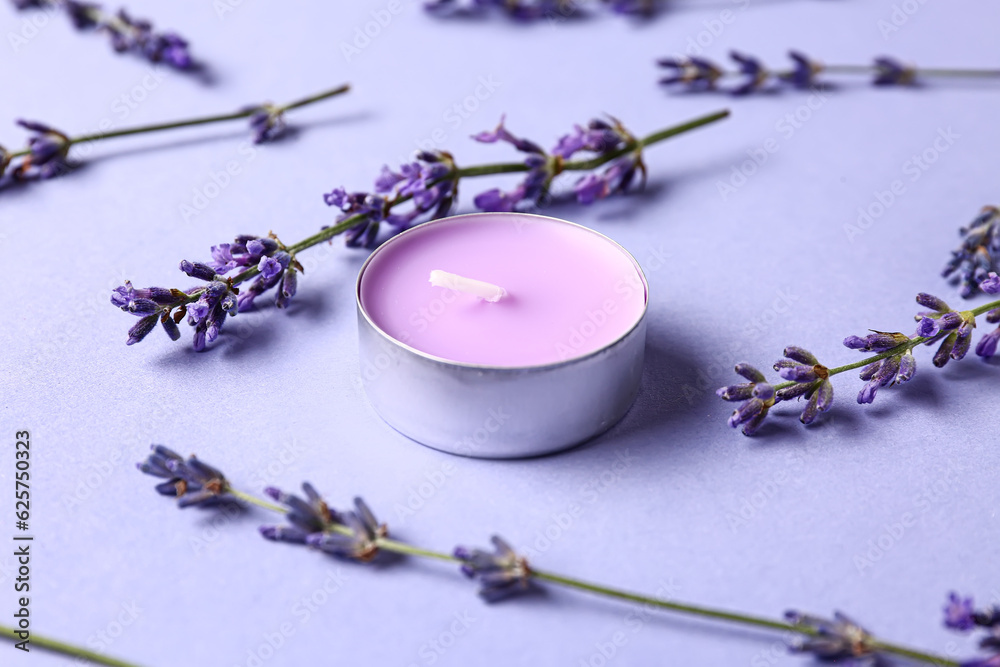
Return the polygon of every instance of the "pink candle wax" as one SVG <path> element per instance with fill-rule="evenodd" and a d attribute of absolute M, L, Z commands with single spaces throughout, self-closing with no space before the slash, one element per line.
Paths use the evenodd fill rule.
<path fill-rule="evenodd" d="M 421 352 L 455 362 L 496 367 L 522 367 L 552 364 L 593 353 L 618 340 L 635 326 L 646 309 L 646 286 L 635 260 L 617 244 L 593 230 L 555 219 L 515 213 L 458 216 L 421 225 L 390 240 L 373 254 L 359 282 L 362 307 L 381 331 Z M 507 293 L 494 304 L 474 295 L 429 284 L 429 276 L 434 269 L 499 286 Z"/>

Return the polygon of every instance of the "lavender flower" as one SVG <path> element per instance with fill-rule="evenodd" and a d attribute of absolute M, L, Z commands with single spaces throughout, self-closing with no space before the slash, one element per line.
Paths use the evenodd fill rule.
<path fill-rule="evenodd" d="M 788 52 L 788 56 L 794 63 L 792 70 L 778 74 L 780 79 L 799 89 L 809 89 L 815 86 L 815 78 L 823 69 L 822 64 L 812 60 L 804 54 L 797 51 L 793 50 Z"/>
<path fill-rule="evenodd" d="M 494 602 L 531 589 L 531 571 L 526 559 L 520 556 L 499 536 L 495 535 L 490 538 L 494 548 L 492 552 L 476 548 L 470 549 L 459 546 L 454 551 L 454 556 L 462 562 L 461 570 L 467 577 L 478 579 L 481 585 L 479 595 L 488 602 Z"/>
<path fill-rule="evenodd" d="M 916 363 L 911 350 L 907 349 L 904 353 L 893 355 L 872 363 L 864 367 L 859 375 L 860 379 L 865 380 L 866 384 L 858 394 L 857 402 L 861 404 L 872 403 L 879 388 L 905 382 L 911 379 L 916 369 Z"/>
<path fill-rule="evenodd" d="M 715 89 L 716 83 L 723 75 L 723 70 L 708 60 L 696 57 L 691 57 L 682 59 L 672 58 L 658 59 L 657 64 L 672 71 L 667 76 L 660 78 L 659 83 L 666 85 L 681 84 L 689 91 L 698 92 Z"/>
<path fill-rule="evenodd" d="M 269 103 L 247 108 L 254 111 L 249 118 L 252 134 L 253 143 L 258 144 L 276 140 L 283 136 L 287 129 L 283 109 Z"/>
<path fill-rule="evenodd" d="M 200 461 L 193 455 L 186 460 L 175 452 L 162 445 L 151 445 L 152 452 L 145 462 L 137 464 L 137 468 L 143 473 L 168 480 L 154 487 L 160 494 L 178 498 L 178 506 L 183 508 L 195 505 L 206 507 L 216 505 L 229 491 L 229 483 L 220 471 Z"/>
<path fill-rule="evenodd" d="M 38 178 L 47 179 L 60 175 L 69 169 L 68 154 L 72 142 L 67 135 L 43 123 L 18 119 L 17 124 L 35 133 L 28 140 L 28 154 L 24 156 L 10 169 L 10 177 L 17 181 L 33 180 Z M 5 160 L 8 164 L 11 160 L 8 155 Z"/>
<path fill-rule="evenodd" d="M 265 493 L 276 501 L 285 505 L 289 508 L 286 516 L 291 526 L 261 526 L 259 530 L 262 536 L 270 540 L 301 544 L 307 544 L 309 537 L 320 536 L 337 524 L 343 524 L 344 520 L 339 513 L 329 507 L 324 500 L 309 483 L 305 482 L 302 486 L 306 500 L 292 494 L 287 494 L 274 487 L 265 488 Z"/>
<path fill-rule="evenodd" d="M 799 640 L 790 647 L 793 652 L 810 653 L 822 660 L 851 660 L 856 665 L 875 665 L 875 650 L 871 644 L 872 637 L 869 632 L 840 612 L 835 612 L 833 621 L 793 611 L 788 611 L 785 615 L 787 620 L 794 625 L 808 627 L 816 631 L 817 635 Z"/>
<path fill-rule="evenodd" d="M 973 296 L 978 290 L 981 282 L 985 280 L 990 273 L 1000 271 L 998 260 L 1000 256 L 1000 209 L 994 206 L 986 206 L 974 220 L 966 227 L 961 228 L 962 243 L 958 249 L 952 252 L 952 257 L 942 271 L 942 277 L 948 277 L 956 273 L 960 284 L 960 294 L 965 298 Z"/>
<path fill-rule="evenodd" d="M 919 293 L 916 302 L 932 310 L 919 313 L 914 317 L 918 321 L 917 336 L 928 338 L 927 346 L 941 340 L 941 344 L 932 361 L 936 367 L 943 367 L 949 359 L 961 360 L 967 353 L 971 345 L 972 332 L 976 325 L 976 318 L 970 311 L 956 312 L 942 300 L 929 294 Z"/>
<path fill-rule="evenodd" d="M 535 142 L 515 136 L 505 128 L 505 116 L 501 116 L 500 122 L 494 130 L 481 132 L 472 136 L 474 140 L 483 143 L 507 142 L 519 151 L 527 154 L 525 164 L 529 168 L 524 179 L 511 191 L 505 192 L 498 189 L 487 190 L 475 197 L 474 204 L 482 211 L 513 211 L 521 201 L 530 201 L 537 205 L 547 193 L 552 179 L 557 173 L 553 162 L 542 148 Z"/>
<path fill-rule="evenodd" d="M 614 12 L 619 14 L 648 17 L 654 15 L 656 11 L 656 0 L 601 0 L 603 3 L 608 5 Z"/>
<path fill-rule="evenodd" d="M 899 332 L 893 333 L 876 331 L 872 330 L 872 333 L 864 337 L 850 336 L 844 339 L 843 344 L 848 348 L 857 350 L 877 352 L 881 352 L 889 350 L 909 341 L 910 338 Z"/>
<path fill-rule="evenodd" d="M 826 412 L 833 404 L 833 388 L 829 378 L 829 369 L 819 363 L 815 356 L 800 347 L 788 346 L 783 353 L 786 359 L 776 362 L 773 367 L 783 379 L 793 382 L 794 384 L 776 391 L 777 400 L 789 400 L 793 398 L 806 397 L 807 403 L 799 419 L 804 424 L 812 424 L 820 412 Z"/>
<path fill-rule="evenodd" d="M 379 524 L 371 511 L 361 498 L 354 498 L 355 510 L 343 513 L 338 524 L 347 529 L 347 534 L 339 532 L 323 532 L 310 534 L 306 538 L 306 544 L 338 557 L 366 562 L 373 560 L 379 553 L 378 540 L 387 536 L 388 532 L 386 524 Z"/>
<path fill-rule="evenodd" d="M 908 381 L 916 371 L 915 359 L 912 354 L 912 346 L 908 346 L 897 353 L 866 365 L 860 373 L 860 378 L 867 383 L 859 393 L 857 400 L 859 404 L 872 403 L 879 388 Z M 850 336 L 844 339 L 843 343 L 847 348 L 865 351 L 884 352 L 903 346 L 912 339 L 899 332 L 891 333 L 874 331 L 866 337 Z"/>
<path fill-rule="evenodd" d="M 410 228 L 422 219 L 431 219 L 445 216 L 451 209 L 457 196 L 457 173 L 452 154 L 442 151 L 420 151 L 415 161 L 404 165 L 396 172 L 385 165 L 375 183 L 375 193 L 358 192 L 349 193 L 341 186 L 324 195 L 324 203 L 341 211 L 336 220 L 338 224 L 357 216 L 360 220 L 345 233 L 345 243 L 350 247 L 373 247 L 377 244 L 380 225 L 384 221 L 398 232 Z M 411 198 L 414 205 L 407 213 L 398 213 L 391 211 L 395 204 Z"/>
<path fill-rule="evenodd" d="M 975 627 L 973 597 L 962 598 L 952 591 L 949 595 L 948 603 L 944 608 L 945 618 L 944 623 L 946 627 L 961 631 L 967 631 Z"/>
<path fill-rule="evenodd" d="M 528 21 L 546 18 L 568 17 L 579 10 L 579 0 L 432 0 L 424 3 L 425 9 L 439 16 L 481 16 L 493 11 L 505 14 L 510 18 L 520 21 Z M 647 16 L 655 12 L 655 0 L 602 0 L 614 13 Z"/>
<path fill-rule="evenodd" d="M 730 52 L 730 57 L 738 63 L 740 73 L 746 76 L 746 81 L 741 85 L 731 91 L 733 95 L 742 96 L 760 89 L 770 76 L 770 74 L 760 61 L 756 58 L 745 55 L 734 50 Z"/>
<path fill-rule="evenodd" d="M 156 33 L 149 21 L 133 18 L 122 8 L 115 14 L 107 13 L 97 4 L 67 0 L 15 0 L 15 6 L 19 9 L 53 7 L 64 10 L 76 29 L 81 30 L 93 28 L 108 35 L 112 48 L 117 52 L 134 52 L 154 63 L 164 63 L 180 70 L 194 70 L 195 65 L 188 51 L 188 43 L 176 33 L 170 32 Z"/>
<path fill-rule="evenodd" d="M 985 634 L 980 638 L 979 645 L 982 649 L 990 651 L 993 655 L 959 663 L 964 667 L 1000 667 L 1000 605 L 982 609 L 974 609 L 972 597 L 962 598 L 952 591 L 949 595 L 948 603 L 944 608 L 944 623 L 946 627 L 963 632 L 967 632 L 977 627 L 985 629 Z"/>
<path fill-rule="evenodd" d="M 110 302 L 122 310 L 142 318 L 128 331 L 127 345 L 132 345 L 141 341 L 151 332 L 158 319 L 168 336 L 175 341 L 181 336 L 176 323 L 184 316 L 181 310 L 175 320 L 170 313 L 171 309 L 186 302 L 186 294 L 178 290 L 158 287 L 135 289 L 130 281 L 126 281 L 124 285 L 113 289 Z"/>
<path fill-rule="evenodd" d="M 911 85 L 915 82 L 916 72 L 915 68 L 901 64 L 898 60 L 888 57 L 883 56 L 875 58 L 874 65 L 876 72 L 873 83 L 878 86 L 901 85 Z"/>
<path fill-rule="evenodd" d="M 745 436 L 752 436 L 766 417 L 770 408 L 777 402 L 781 400 L 776 394 L 772 386 L 766 382 L 765 376 L 755 368 L 746 363 L 740 363 L 735 366 L 735 372 L 750 382 L 720 388 L 716 393 L 721 398 L 728 401 L 744 401 L 733 413 L 728 421 L 729 425 L 734 428 L 743 425 L 742 431 Z"/>
<path fill-rule="evenodd" d="M 196 351 L 202 351 L 218 337 L 227 315 L 236 316 L 238 306 L 238 289 L 232 286 L 231 282 L 213 279 L 206 287 L 201 289 L 197 299 L 185 306 L 188 324 L 195 328 L 193 346 Z M 193 277 L 199 277 L 199 269 L 207 265 L 194 265 L 184 260 L 181 264 L 181 270 Z M 192 294 L 197 290 L 190 290 L 188 294 Z M 187 266 L 191 270 L 184 270 Z"/>
<path fill-rule="evenodd" d="M 634 180 L 636 173 L 640 174 L 640 188 L 644 187 L 647 173 L 642 157 L 642 145 L 624 126 L 617 118 L 610 117 L 611 123 L 598 119 L 591 120 L 585 131 L 577 125 L 573 134 L 567 135 L 560 139 L 553 153 L 569 159 L 576 151 L 587 151 L 603 156 L 629 151 L 620 158 L 611 162 L 600 174 L 594 173 L 585 175 L 576 182 L 574 189 L 579 203 L 586 205 L 615 193 L 627 191 Z"/>
<path fill-rule="evenodd" d="M 207 263 L 182 261 L 178 268 L 187 275 L 209 283 L 185 291 L 155 287 L 136 290 L 129 281 L 112 291 L 111 304 L 142 318 L 129 332 L 128 345 L 139 342 L 151 331 L 158 318 L 171 340 L 176 340 L 181 336 L 177 324 L 186 316 L 189 324 L 195 328 L 193 344 L 196 351 L 201 351 L 217 338 L 227 317 L 251 309 L 255 298 L 271 288 L 278 287 L 275 303 L 279 307 L 286 307 L 297 290 L 297 274 L 303 268 L 276 238 L 240 235 L 232 242 L 211 247 L 212 259 Z M 224 275 L 236 269 L 243 271 L 257 269 L 258 275 L 250 285 L 241 290 L 233 285 L 233 278 Z"/>

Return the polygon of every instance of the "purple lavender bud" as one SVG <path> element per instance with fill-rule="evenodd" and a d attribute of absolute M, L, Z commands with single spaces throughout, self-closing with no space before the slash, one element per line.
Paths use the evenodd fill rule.
<path fill-rule="evenodd" d="M 891 383 L 895 378 L 901 366 L 901 356 L 891 356 L 882 360 L 878 370 L 871 380 L 873 382 L 878 382 L 881 386 L 885 386 Z"/>
<path fill-rule="evenodd" d="M 128 306 L 128 310 L 132 313 L 138 315 L 144 315 L 154 313 L 158 310 L 158 305 L 150 299 L 142 298 L 131 300 Z"/>
<path fill-rule="evenodd" d="M 117 287 L 113 289 L 110 299 L 113 305 L 122 309 L 127 309 L 130 298 L 131 283 L 126 283 L 126 285 Z"/>
<path fill-rule="evenodd" d="M 995 356 L 1000 338 L 1000 326 L 981 338 L 976 347 L 976 354 L 981 357 L 988 358 Z"/>
<path fill-rule="evenodd" d="M 162 327 L 172 341 L 176 341 L 180 338 L 181 333 L 177 325 L 168 313 L 164 313 L 160 319 Z"/>
<path fill-rule="evenodd" d="M 766 381 L 766 377 L 758 370 L 746 362 L 737 363 L 734 369 L 736 373 L 753 383 L 762 383 Z"/>
<path fill-rule="evenodd" d="M 925 317 L 920 318 L 915 334 L 916 336 L 925 337 L 931 337 L 936 334 L 939 329 L 939 326 L 937 320 L 931 317 Z"/>
<path fill-rule="evenodd" d="M 297 285 L 297 272 L 293 269 L 289 269 L 283 276 L 279 289 L 279 294 L 276 300 L 276 305 L 281 308 L 285 308 L 296 293 Z"/>
<path fill-rule="evenodd" d="M 916 297 L 917 303 L 931 310 L 938 312 L 947 312 L 952 310 L 948 304 L 939 298 L 926 293 L 919 293 Z"/>
<path fill-rule="evenodd" d="M 945 366 L 951 356 L 956 344 L 958 337 L 957 332 L 953 332 L 944 339 L 933 357 L 932 362 L 934 366 L 940 368 Z"/>
<path fill-rule="evenodd" d="M 799 52 L 793 50 L 788 53 L 789 58 L 792 59 L 794 64 L 793 69 L 789 74 L 782 75 L 782 79 L 792 84 L 793 87 L 801 89 L 811 88 L 814 83 L 814 78 L 818 72 L 822 70 L 822 66 L 812 61 L 805 55 Z"/>
<path fill-rule="evenodd" d="M 743 401 L 752 397 L 753 391 L 753 384 L 741 384 L 719 388 L 715 394 L 724 400 L 731 401 Z"/>
<path fill-rule="evenodd" d="M 146 337 L 155 326 L 158 318 L 157 314 L 153 314 L 142 318 L 134 325 L 130 329 L 128 333 L 127 345 L 132 345 L 141 341 Z"/>
<path fill-rule="evenodd" d="M 778 372 L 783 379 L 799 383 L 809 383 L 815 381 L 818 377 L 816 370 L 812 365 L 806 365 L 790 359 L 785 359 L 777 361 L 773 366 L 774 370 Z"/>
<path fill-rule="evenodd" d="M 909 351 L 901 356 L 900 365 L 895 381 L 898 383 L 909 381 L 915 373 L 916 367 L 915 357 Z"/>
<path fill-rule="evenodd" d="M 789 386 L 776 390 L 776 399 L 780 401 L 786 401 L 797 398 L 814 390 L 813 385 L 808 383 L 796 383 Z"/>
<path fill-rule="evenodd" d="M 847 347 L 851 349 L 865 349 L 867 345 L 867 341 L 859 336 L 851 335 L 844 339 L 843 344 Z"/>
<path fill-rule="evenodd" d="M 817 416 L 821 413 L 827 411 L 831 407 L 833 399 L 833 389 L 832 384 L 828 380 L 824 380 L 813 390 L 806 406 L 800 416 L 800 422 L 807 425 L 814 422 Z"/>
<path fill-rule="evenodd" d="M 270 279 L 278 275 L 282 272 L 283 268 L 279 262 L 273 258 L 265 256 L 261 258 L 257 268 L 262 276 L 266 279 Z"/>
<path fill-rule="evenodd" d="M 995 272 L 990 272 L 986 278 L 980 282 L 979 287 L 984 293 L 991 294 L 1000 294 L 1000 276 Z M 1000 231 L 1000 225 L 996 228 Z"/>
<path fill-rule="evenodd" d="M 578 180 L 574 188 L 579 204 L 588 205 L 599 199 L 607 197 L 609 193 L 608 183 L 602 178 L 595 174 L 588 174 Z"/>
<path fill-rule="evenodd" d="M 788 358 L 806 365 L 813 366 L 819 363 L 816 357 L 806 350 L 796 346 L 788 346 L 783 350 L 783 355 Z"/>
<path fill-rule="evenodd" d="M 876 75 L 873 83 L 876 85 L 908 85 L 914 83 L 916 72 L 914 68 L 904 65 L 891 57 L 877 57 L 874 61 L 874 66 L 876 70 Z"/>
<path fill-rule="evenodd" d="M 216 274 L 213 268 L 204 263 L 193 263 L 187 260 L 182 260 L 179 266 L 180 270 L 191 277 L 207 281 L 211 281 L 215 280 Z"/>
<path fill-rule="evenodd" d="M 817 617 L 789 610 L 785 615 L 790 623 L 811 628 L 814 632 L 808 637 L 796 640 L 791 647 L 792 652 L 810 653 L 822 660 L 831 660 L 853 665 L 870 664 L 875 651 L 871 643 L 871 634 L 858 624 L 840 612 L 835 612 L 832 620 Z"/>
<path fill-rule="evenodd" d="M 392 171 L 387 165 L 383 165 L 381 173 L 375 182 L 376 192 L 385 193 L 390 192 L 400 182 L 404 180 L 404 176 Z"/>
<path fill-rule="evenodd" d="M 481 193 L 474 198 L 474 203 L 477 208 L 483 211 L 492 212 L 511 212 L 516 202 L 507 194 L 496 188 Z"/>
<path fill-rule="evenodd" d="M 203 326 L 196 327 L 192 343 L 193 349 L 197 352 L 203 351 L 206 347 L 206 332 Z"/>
<path fill-rule="evenodd" d="M 741 73 L 746 75 L 747 79 L 743 84 L 732 90 L 732 94 L 739 96 L 745 95 L 758 89 L 767 79 L 769 75 L 767 71 L 759 60 L 755 58 L 741 54 L 735 51 L 730 51 L 730 58 L 737 62 Z"/>
<path fill-rule="evenodd" d="M 334 206 L 343 210 L 349 202 L 349 197 L 344 187 L 339 187 L 323 195 L 324 202 L 329 206 Z"/>
<path fill-rule="evenodd" d="M 910 339 L 903 334 L 872 331 L 874 332 L 863 338 L 855 336 L 850 336 L 844 339 L 843 344 L 847 347 L 853 349 L 861 349 L 867 351 L 881 352 L 894 348 Z"/>
<path fill-rule="evenodd" d="M 971 346 L 971 328 L 969 328 L 965 334 L 961 328 L 959 331 L 954 346 L 950 354 L 951 359 L 960 360 L 967 354 Z"/>
<path fill-rule="evenodd" d="M 867 381 L 871 379 L 875 374 L 878 370 L 880 365 L 881 365 L 881 361 L 876 361 L 864 367 L 859 375 L 860 379 Z"/>
<path fill-rule="evenodd" d="M 954 592 L 949 593 L 948 602 L 944 609 L 945 618 L 944 625 L 949 628 L 961 631 L 968 631 L 975 627 L 973 597 L 962 598 Z"/>

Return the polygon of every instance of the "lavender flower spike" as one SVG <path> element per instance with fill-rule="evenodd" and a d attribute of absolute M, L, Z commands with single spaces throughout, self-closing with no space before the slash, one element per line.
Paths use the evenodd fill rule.
<path fill-rule="evenodd" d="M 301 485 L 307 499 L 291 494 L 287 494 L 272 486 L 264 490 L 266 494 L 289 508 L 286 516 L 291 525 L 287 526 L 266 525 L 259 528 L 259 532 L 266 539 L 297 544 L 307 544 L 310 538 L 320 539 L 323 533 L 331 529 L 334 525 L 344 523 L 340 514 L 330 508 L 324 500 L 309 483 L 305 482 Z"/>
<path fill-rule="evenodd" d="M 743 425 L 742 433 L 748 437 L 754 434 L 767 415 L 770 408 L 777 402 L 781 400 L 776 394 L 772 386 L 766 382 L 765 376 L 755 368 L 745 363 L 736 364 L 735 371 L 750 382 L 721 388 L 716 392 L 719 397 L 731 401 L 745 401 L 733 413 L 728 421 L 729 425 L 734 428 Z"/>
<path fill-rule="evenodd" d="M 716 82 L 723 76 L 723 70 L 708 60 L 696 57 L 682 59 L 668 58 L 658 60 L 657 65 L 672 70 L 670 74 L 660 79 L 660 83 L 666 85 L 681 84 L 691 91 L 698 91 L 715 90 Z"/>
<path fill-rule="evenodd" d="M 823 64 L 812 60 L 807 56 L 800 52 L 793 50 L 787 54 L 794 64 L 793 69 L 786 73 L 782 73 L 779 77 L 796 88 L 801 89 L 807 89 L 811 88 L 816 84 L 815 79 L 818 74 L 823 71 Z"/>
<path fill-rule="evenodd" d="M 17 124 L 35 133 L 28 139 L 28 153 L 10 171 L 11 177 L 17 181 L 33 180 L 37 178 L 46 179 L 60 175 L 71 167 L 68 158 L 68 154 L 71 144 L 69 137 L 64 133 L 40 122 L 22 120 L 18 120 Z M 9 163 L 10 157 L 4 158 Z"/>
<path fill-rule="evenodd" d="M 152 453 L 144 462 L 137 464 L 137 468 L 144 473 L 169 480 L 156 486 L 156 490 L 161 494 L 178 498 L 178 506 L 182 508 L 196 505 L 206 507 L 216 505 L 228 492 L 230 486 L 223 473 L 199 460 L 193 455 L 185 461 L 179 454 L 162 445 L 151 445 Z"/>
<path fill-rule="evenodd" d="M 745 82 L 731 91 L 733 95 L 742 96 L 760 89 L 770 76 L 770 74 L 760 61 L 756 58 L 742 54 L 734 50 L 730 52 L 730 58 L 734 60 L 739 66 L 740 73 L 747 77 Z"/>
<path fill-rule="evenodd" d="M 965 598 L 960 597 L 957 593 L 951 592 L 949 595 L 948 603 L 944 608 L 945 618 L 944 623 L 946 627 L 961 631 L 968 631 L 975 627 L 973 598 L 969 597 Z"/>
<path fill-rule="evenodd" d="M 461 546 L 454 549 L 454 556 L 462 562 L 461 571 L 470 578 L 480 579 L 481 587 L 478 594 L 488 602 L 494 602 L 531 589 L 531 570 L 525 558 L 518 555 L 507 542 L 495 534 L 491 539 L 494 548 L 492 552 L 476 548 L 471 550 Z"/>
<path fill-rule="evenodd" d="M 911 85 L 915 82 L 916 74 L 915 67 L 904 65 L 892 58 L 883 56 L 875 58 L 874 62 L 875 74 L 874 84 L 879 86 L 900 85 Z"/>
<path fill-rule="evenodd" d="M 944 278 L 956 273 L 960 284 L 960 293 L 963 298 L 972 297 L 980 288 L 982 281 L 987 280 L 990 273 L 1000 272 L 1000 208 L 986 205 L 969 225 L 960 229 L 962 241 L 958 249 L 952 251 L 952 257 L 941 272 Z"/>
<path fill-rule="evenodd" d="M 789 610 L 785 616 L 790 623 L 811 628 L 816 631 L 816 635 L 793 643 L 790 648 L 794 652 L 810 653 L 822 660 L 853 660 L 855 665 L 875 665 L 875 650 L 871 644 L 872 637 L 869 632 L 840 612 L 835 612 L 833 621 Z"/>
<path fill-rule="evenodd" d="M 134 19 L 123 9 L 114 14 L 107 13 L 97 4 L 67 0 L 14 0 L 19 10 L 31 7 L 43 8 L 52 7 L 65 11 L 77 30 L 94 29 L 107 35 L 115 52 L 134 52 L 155 63 L 164 63 L 180 70 L 191 70 L 197 68 L 188 51 L 188 42 L 175 33 L 169 32 L 156 33 L 148 20 Z"/>
<path fill-rule="evenodd" d="M 379 554 L 378 539 L 388 536 L 387 526 L 378 522 L 371 511 L 361 498 L 354 498 L 355 510 L 346 512 L 340 515 L 341 525 L 348 530 L 341 532 L 326 532 L 310 534 L 306 538 L 307 544 L 338 557 L 366 562 L 373 560 Z"/>
<path fill-rule="evenodd" d="M 833 386 L 829 379 L 829 369 L 818 362 L 815 356 L 802 348 L 791 346 L 784 349 L 785 359 L 777 361 L 773 367 L 783 379 L 793 382 L 794 384 L 775 391 L 779 400 L 788 400 L 792 398 L 804 397 L 808 400 L 799 420 L 806 425 L 813 423 L 819 414 L 830 409 L 833 401 Z"/>

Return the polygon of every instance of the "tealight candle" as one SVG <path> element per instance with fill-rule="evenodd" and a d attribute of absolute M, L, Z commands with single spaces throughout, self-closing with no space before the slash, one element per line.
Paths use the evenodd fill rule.
<path fill-rule="evenodd" d="M 638 263 L 619 245 L 593 230 L 553 218 L 519 213 L 480 213 L 431 221 L 395 236 L 375 251 L 360 270 L 357 287 L 363 383 L 375 410 L 394 428 L 419 442 L 449 452 L 482 457 L 508 458 L 541 454 L 572 446 L 604 431 L 622 418 L 637 393 L 643 358 L 647 285 Z"/>

